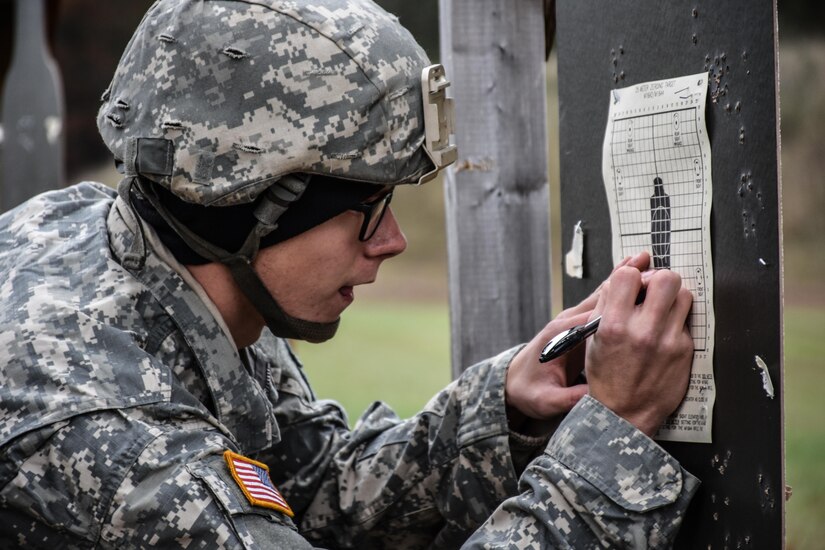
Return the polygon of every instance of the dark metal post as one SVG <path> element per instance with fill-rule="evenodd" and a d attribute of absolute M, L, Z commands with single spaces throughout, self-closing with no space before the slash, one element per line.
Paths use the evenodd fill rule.
<path fill-rule="evenodd" d="M 64 115 L 61 84 L 57 66 L 49 50 L 45 29 L 46 13 L 44 0 L 15 0 L 15 40 L 11 66 L 6 77 L 2 98 L 2 176 L 0 180 L 0 211 L 9 209 L 38 193 L 62 186 L 64 179 Z"/>
<path fill-rule="evenodd" d="M 775 0 L 757 0 L 746 5 L 705 0 L 685 3 L 650 0 L 580 0 L 558 3 L 558 35 L 562 225 L 562 244 L 570 243 L 576 226 L 585 227 L 584 278 L 563 277 L 565 305 L 573 304 L 587 295 L 612 269 L 610 216 L 600 168 L 611 90 L 678 76 L 707 73 L 710 85 L 705 115 L 711 149 L 713 190 L 710 231 L 714 280 L 715 341 L 714 354 L 715 405 L 713 410 L 712 443 L 663 442 L 663 446 L 703 482 L 682 525 L 675 548 L 782 548 L 785 495 L 783 446 L 782 391 L 783 386 L 780 193 Z M 667 190 L 668 178 L 662 174 L 663 187 L 650 200 L 651 209 L 660 208 L 651 229 L 671 229 L 668 210 L 680 199 Z M 676 258 L 675 242 L 654 240 L 653 248 L 669 252 L 668 259 Z"/>

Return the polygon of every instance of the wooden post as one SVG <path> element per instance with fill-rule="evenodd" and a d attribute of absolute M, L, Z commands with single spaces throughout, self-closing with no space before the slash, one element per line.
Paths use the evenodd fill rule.
<path fill-rule="evenodd" d="M 45 29 L 46 13 L 44 0 L 16 0 L 15 5 L 15 39 L 11 66 L 6 76 L 2 99 L 3 140 L 2 145 L 2 175 L 0 193 L 0 211 L 7 210 L 44 191 L 62 186 L 64 178 L 63 100 L 58 68 L 49 50 Z"/>
<path fill-rule="evenodd" d="M 440 0 L 441 53 L 455 100 L 457 163 L 448 169 L 445 180 L 452 345 L 452 367 L 454 376 L 475 362 L 532 337 L 551 317 L 550 293 L 546 105 L 544 14 L 543 0 Z"/>

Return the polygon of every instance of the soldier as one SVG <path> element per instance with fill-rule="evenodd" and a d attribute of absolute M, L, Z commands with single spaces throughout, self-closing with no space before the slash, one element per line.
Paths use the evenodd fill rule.
<path fill-rule="evenodd" d="M 395 184 L 424 182 L 456 157 L 448 139 L 449 104 L 442 95 L 446 78 L 395 19 L 367 0 L 158 1 L 148 12 L 127 47 L 98 115 L 99 130 L 124 175 L 117 193 L 90 182 L 36 197 L 0 218 L 0 340 L 5 359 L 0 366 L 0 535 L 4 547 L 245 548 L 665 547 L 671 543 L 698 482 L 650 438 L 686 391 L 693 345 L 684 323 L 692 300 L 673 272 L 648 273 L 649 255 L 627 259 L 594 295 L 551 322 L 534 340 L 470 368 L 411 419 L 401 421 L 383 404 L 369 409 L 352 431 L 337 403 L 316 400 L 285 338 L 322 341 L 334 335 L 341 312 L 354 300 L 353 286 L 373 282 L 381 262 L 402 252 L 406 243 L 389 206 Z M 543 366 L 537 362 L 540 348 L 552 335 L 601 314 L 601 328 L 586 348 Z M 572 382 L 585 368 L 590 386 Z M 633 303 L 643 285 L 648 298 L 640 305 Z"/>

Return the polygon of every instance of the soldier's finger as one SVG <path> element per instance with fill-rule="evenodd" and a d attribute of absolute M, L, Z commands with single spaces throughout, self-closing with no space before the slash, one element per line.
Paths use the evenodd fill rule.
<path fill-rule="evenodd" d="M 611 276 L 609 280 L 609 285 L 604 304 L 603 314 L 617 315 L 617 318 L 627 318 L 632 310 L 635 306 L 637 298 L 642 287 L 642 279 L 641 274 L 637 269 L 626 266 L 615 271 Z"/>
<path fill-rule="evenodd" d="M 673 331 L 681 331 L 685 325 L 689 320 L 689 316 L 693 303 L 693 295 L 688 289 L 682 286 L 679 290 L 675 299 L 669 315 L 668 324 Z"/>
<path fill-rule="evenodd" d="M 670 270 L 658 270 L 651 276 L 647 285 L 642 309 L 646 322 L 653 324 L 661 324 L 667 320 L 672 309 L 678 293 L 682 286 L 680 275 Z"/>
<path fill-rule="evenodd" d="M 625 265 L 636 268 L 640 271 L 644 271 L 648 269 L 650 264 L 650 254 L 646 251 L 642 251 L 628 259 L 627 263 Z"/>

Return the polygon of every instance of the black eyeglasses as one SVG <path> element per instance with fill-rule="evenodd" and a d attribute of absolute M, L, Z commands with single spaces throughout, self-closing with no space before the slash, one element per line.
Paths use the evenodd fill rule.
<path fill-rule="evenodd" d="M 364 219 L 359 234 L 359 240 L 363 242 L 369 240 L 375 233 L 380 225 L 392 198 L 393 190 L 371 201 L 355 205 L 350 209 L 360 212 L 364 214 Z"/>

